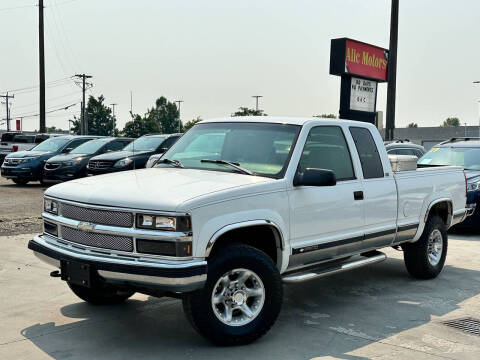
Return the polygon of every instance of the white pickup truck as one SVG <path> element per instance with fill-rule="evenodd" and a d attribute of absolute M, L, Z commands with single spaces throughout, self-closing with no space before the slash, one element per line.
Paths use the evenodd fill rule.
<path fill-rule="evenodd" d="M 157 296 L 181 297 L 187 318 L 201 335 L 218 344 L 239 344 L 251 342 L 265 334 L 274 323 L 281 309 L 283 284 L 304 281 L 384 260 L 386 256 L 377 249 L 391 246 L 403 249 L 406 268 L 414 278 L 434 279 L 442 270 L 447 252 L 447 229 L 466 217 L 465 173 L 458 167 L 429 168 L 393 173 L 380 135 L 374 126 L 359 122 L 310 118 L 238 117 L 204 121 L 196 125 L 174 144 L 153 168 L 112 174 L 76 180 L 50 187 L 44 194 L 44 232 L 29 242 L 29 248 L 42 260 L 60 269 L 50 274 L 66 281 L 73 292 L 88 303 L 109 304 L 124 301 L 136 292 Z"/>

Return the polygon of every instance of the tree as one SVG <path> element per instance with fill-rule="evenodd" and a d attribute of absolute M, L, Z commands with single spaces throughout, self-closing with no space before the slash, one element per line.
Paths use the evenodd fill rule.
<path fill-rule="evenodd" d="M 104 105 L 105 99 L 103 95 L 100 95 L 97 100 L 93 95 L 89 97 L 86 109 L 85 108 L 88 124 L 88 134 L 90 135 L 107 136 L 117 132 L 114 128 L 114 120 L 111 108 Z M 81 118 L 74 115 L 72 130 L 74 134 L 81 134 Z"/>
<path fill-rule="evenodd" d="M 263 110 L 260 110 L 250 109 L 246 107 L 241 107 L 240 106 L 239 111 L 235 112 L 232 116 L 267 116 L 267 114 L 265 114 Z"/>
<path fill-rule="evenodd" d="M 122 132 L 123 136 L 135 138 L 146 134 L 157 133 L 161 133 L 161 129 L 159 124 L 151 119 L 144 117 L 139 116 L 138 114 L 134 116 L 133 120 L 126 123 Z"/>
<path fill-rule="evenodd" d="M 336 115 L 331 113 L 332 114 L 327 114 L 315 115 L 312 117 L 325 118 L 329 118 L 336 119 L 337 117 Z"/>
<path fill-rule="evenodd" d="M 418 124 L 416 123 L 412 123 L 414 122 L 408 124 L 408 128 L 418 128 Z"/>
<path fill-rule="evenodd" d="M 46 129 L 46 133 L 68 133 L 68 130 L 64 130 L 60 128 L 56 128 L 55 126 L 48 127 L 47 125 Z"/>
<path fill-rule="evenodd" d="M 185 124 L 184 124 L 183 128 L 183 132 L 185 132 L 187 131 L 196 124 L 201 121 L 202 121 L 201 117 L 197 116 L 198 117 L 189 121 Z"/>
<path fill-rule="evenodd" d="M 443 122 L 442 127 L 459 127 L 460 125 L 460 120 L 456 117 L 449 117 Z"/>

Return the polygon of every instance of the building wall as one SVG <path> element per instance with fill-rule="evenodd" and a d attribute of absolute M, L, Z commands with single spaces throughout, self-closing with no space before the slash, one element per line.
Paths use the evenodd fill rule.
<path fill-rule="evenodd" d="M 479 137 L 479 126 L 461 126 L 459 127 L 429 127 L 407 128 L 395 128 L 394 135 L 395 139 L 408 139 L 412 142 L 424 146 L 427 151 L 436 144 L 454 137 Z M 383 128 L 380 132 L 383 138 L 385 138 L 385 131 Z"/>

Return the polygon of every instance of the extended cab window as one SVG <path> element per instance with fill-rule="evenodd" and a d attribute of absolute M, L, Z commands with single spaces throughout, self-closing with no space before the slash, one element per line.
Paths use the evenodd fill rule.
<path fill-rule="evenodd" d="M 365 128 L 355 127 L 350 127 L 350 131 L 356 146 L 360 158 L 364 179 L 380 178 L 384 178 L 383 166 L 378 151 L 377 147 L 369 130 Z"/>
<path fill-rule="evenodd" d="M 310 168 L 325 169 L 333 171 L 338 181 L 351 179 L 355 178 L 352 162 L 347 144 L 341 128 L 337 126 L 319 126 L 311 129 L 306 141 L 299 163 L 297 172 L 303 173 L 305 169 Z"/>

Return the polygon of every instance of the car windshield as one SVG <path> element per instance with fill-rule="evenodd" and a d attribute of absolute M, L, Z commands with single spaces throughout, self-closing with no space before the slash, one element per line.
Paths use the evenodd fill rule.
<path fill-rule="evenodd" d="M 141 137 L 132 142 L 123 149 L 123 150 L 128 151 L 152 151 L 156 150 L 161 143 L 165 140 L 165 137 L 157 136 L 144 136 L 146 137 Z"/>
<path fill-rule="evenodd" d="M 239 172 L 234 167 L 223 164 L 206 162 L 200 160 L 221 160 L 231 162 L 245 169 L 258 175 L 277 178 L 282 177 L 287 165 L 295 141 L 300 129 L 298 125 L 260 123 L 209 123 L 197 124 L 182 137 L 166 152 L 162 158 L 179 161 L 186 168 L 190 168 L 234 172 Z M 172 165 L 161 163 L 155 167 L 166 167 Z"/>
<path fill-rule="evenodd" d="M 93 154 L 106 144 L 107 142 L 103 140 L 91 140 L 81 145 L 70 151 L 71 154 Z"/>
<path fill-rule="evenodd" d="M 53 152 L 58 150 L 70 141 L 72 139 L 64 138 L 51 138 L 44 141 L 32 149 L 34 151 L 40 151 Z"/>
<path fill-rule="evenodd" d="M 444 165 L 462 166 L 465 169 L 476 170 L 480 170 L 480 148 L 458 147 L 434 147 L 421 158 L 419 159 L 418 164 L 427 166 Z"/>

